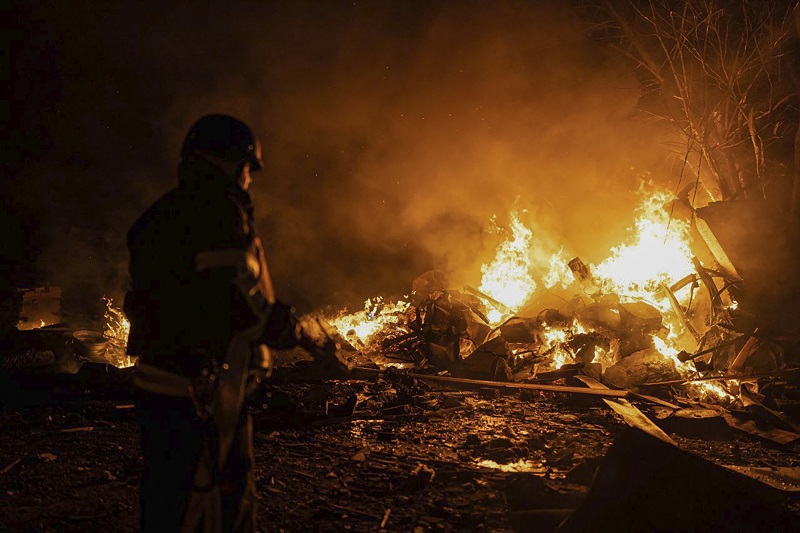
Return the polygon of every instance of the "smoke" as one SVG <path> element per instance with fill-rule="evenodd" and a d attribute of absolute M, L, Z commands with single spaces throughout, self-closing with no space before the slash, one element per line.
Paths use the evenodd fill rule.
<path fill-rule="evenodd" d="M 233 3 L 226 8 L 197 4 L 147 6 L 137 2 L 30 5 L 17 8 L 24 38 L 16 47 L 17 98 L 32 90 L 17 118 L 28 152 L 14 171 L 19 178 L 14 187 L 30 211 L 42 210 L 35 232 L 46 236 L 39 259 L 43 276 L 66 284 L 90 253 L 70 254 L 65 250 L 86 248 L 90 243 L 74 241 L 88 229 L 107 236 L 101 267 L 115 273 L 97 277 L 116 287 L 98 287 L 96 292 L 121 292 L 125 281 L 124 234 L 139 212 L 175 183 L 178 151 L 186 130 L 197 117 L 210 112 L 230 113 L 250 123 L 263 139 L 266 167 L 252 186 L 258 222 L 279 296 L 306 310 L 327 304 L 354 304 L 374 294 L 406 294 L 414 277 L 430 267 L 450 271 L 458 281 L 478 283 L 480 263 L 489 260 L 499 237 L 485 231 L 494 213 L 502 223 L 511 206 L 529 209 L 530 221 L 545 241 L 560 242 L 592 262 L 616 243 L 631 220 L 638 182 L 644 171 L 662 169 L 665 151 L 653 126 L 633 117 L 639 91 L 634 77 L 585 36 L 574 12 L 557 2 L 298 2 Z M 68 235 L 63 229 L 83 228 Z"/>

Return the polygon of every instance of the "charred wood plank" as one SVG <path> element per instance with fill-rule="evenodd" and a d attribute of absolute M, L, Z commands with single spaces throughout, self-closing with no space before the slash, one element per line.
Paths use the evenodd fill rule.
<path fill-rule="evenodd" d="M 616 399 L 603 398 L 603 401 L 613 410 L 622 417 L 629 426 L 635 427 L 663 441 L 673 445 L 677 445 L 668 435 L 637 408 L 631 404 L 628 400 L 620 398 Z M 578 375 L 574 377 L 583 383 L 592 390 L 609 390 L 606 386 L 587 376 Z"/>
<path fill-rule="evenodd" d="M 624 398 L 630 395 L 629 391 L 608 389 L 602 390 L 589 389 L 582 387 L 562 386 L 542 384 L 514 383 L 470 379 L 418 374 L 410 374 L 408 376 L 419 380 L 473 388 L 480 388 L 487 387 L 510 390 L 527 390 L 573 394 L 579 394 L 603 397 L 616 398 Z"/>

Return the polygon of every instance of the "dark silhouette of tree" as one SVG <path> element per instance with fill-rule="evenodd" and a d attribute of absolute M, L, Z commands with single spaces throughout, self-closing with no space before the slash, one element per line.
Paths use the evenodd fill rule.
<path fill-rule="evenodd" d="M 580 5 L 593 36 L 608 44 L 630 63 L 643 88 L 640 109 L 672 124 L 680 135 L 682 157 L 696 182 L 714 200 L 768 196 L 778 191 L 785 196 L 794 189 L 793 210 L 800 208 L 800 197 L 798 107 L 800 88 L 800 53 L 798 49 L 798 3 L 793 0 L 585 0 Z"/>

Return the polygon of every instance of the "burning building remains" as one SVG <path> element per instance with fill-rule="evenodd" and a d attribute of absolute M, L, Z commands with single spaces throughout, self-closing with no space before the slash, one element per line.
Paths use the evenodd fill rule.
<path fill-rule="evenodd" d="M 511 211 L 493 257 L 483 263 L 476 286 L 452 284 L 447 273 L 432 269 L 413 280 L 410 293 L 397 301 L 382 295 L 367 300 L 363 310 L 314 313 L 313 318 L 326 320 L 338 331 L 337 340 L 357 365 L 353 377 L 374 381 L 383 398 L 387 390 L 396 394 L 386 405 L 375 405 L 376 392 L 368 385 L 343 402 L 314 388 L 305 401 L 320 394 L 325 398 L 324 416 L 330 420 L 371 423 L 406 416 L 427 422 L 452 412 L 466 412 L 457 428 L 469 420 L 490 435 L 486 439 L 469 432 L 459 457 L 479 454 L 479 466 L 511 473 L 534 472 L 547 478 L 546 468 L 531 459 L 531 447 L 515 448 L 513 422 L 501 432 L 472 405 L 452 400 L 453 389 L 477 390 L 482 400 L 497 401 L 501 394 L 527 402 L 537 398 L 570 398 L 555 405 L 577 406 L 597 399 L 631 428 L 617 440 L 598 468 L 590 467 L 592 488 L 576 510 L 553 510 L 528 487 L 508 486 L 505 500 L 514 508 L 515 491 L 522 490 L 520 510 L 510 509 L 510 520 L 515 531 L 554 530 L 558 531 L 679 529 L 710 530 L 769 524 L 778 529 L 792 530 L 795 518 L 784 510 L 786 494 L 796 495 L 797 468 L 786 469 L 777 485 L 763 477 L 753 486 L 754 470 L 733 469 L 744 477 L 730 478 L 730 469 L 719 469 L 682 450 L 685 436 L 727 440 L 733 432 L 788 450 L 799 441 L 800 360 L 797 350 L 797 304 L 788 303 L 765 277 L 784 279 L 787 292 L 796 293 L 785 272 L 796 272 L 797 257 L 783 227 L 757 202 L 714 203 L 694 211 L 688 201 L 646 183 L 627 238 L 598 263 L 588 263 L 561 247 L 549 249 L 524 221 L 524 211 Z M 672 505 L 684 500 L 687 483 L 699 476 L 703 485 L 691 500 L 702 502 L 674 514 Z M 427 468 L 414 473 L 430 484 L 436 471 Z M 362 462 L 370 449 L 366 446 L 353 456 Z M 641 471 L 645 483 L 632 479 L 631 471 Z M 574 482 L 578 465 L 564 475 Z"/>
<path fill-rule="evenodd" d="M 716 262 L 709 248 L 714 247 L 720 254 L 719 241 L 730 236 L 700 209 L 695 215 L 700 224 L 674 214 L 684 212 L 686 204 L 666 192 L 646 187 L 627 241 L 611 249 L 607 258 L 591 265 L 560 250 L 536 249 L 532 232 L 515 211 L 493 258 L 482 266 L 479 287 L 452 287 L 442 271 L 429 271 L 413 281 L 411 294 L 394 304 L 379 296 L 366 302 L 364 311 L 325 315 L 351 349 L 381 365 L 445 371 L 457 377 L 499 381 L 546 382 L 573 373 L 584 373 L 617 388 L 665 392 L 722 405 L 736 404 L 742 380 L 751 381 L 750 374 L 784 376 L 788 366 L 797 364 L 791 332 L 766 325 L 754 307 L 759 299 L 748 294 L 747 280 Z M 785 307 L 787 316 L 795 310 Z"/>

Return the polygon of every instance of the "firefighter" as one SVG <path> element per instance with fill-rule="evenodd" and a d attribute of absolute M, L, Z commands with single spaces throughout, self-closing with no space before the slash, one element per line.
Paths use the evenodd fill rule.
<path fill-rule="evenodd" d="M 270 370 L 270 348 L 287 348 L 299 344 L 314 352 L 323 363 L 341 366 L 331 343 L 312 343 L 304 336 L 288 306 L 276 302 L 261 243 L 254 229 L 252 203 L 247 191 L 254 173 L 263 168 L 259 143 L 249 126 L 231 116 L 215 114 L 202 117 L 190 128 L 182 147 L 177 187 L 162 196 L 134 223 L 128 234 L 131 288 L 126 296 L 125 311 L 131 323 L 127 354 L 139 357 L 135 380 L 144 462 L 140 492 L 143 531 L 251 531 L 255 526 L 252 427 L 243 407 L 247 387 Z"/>

